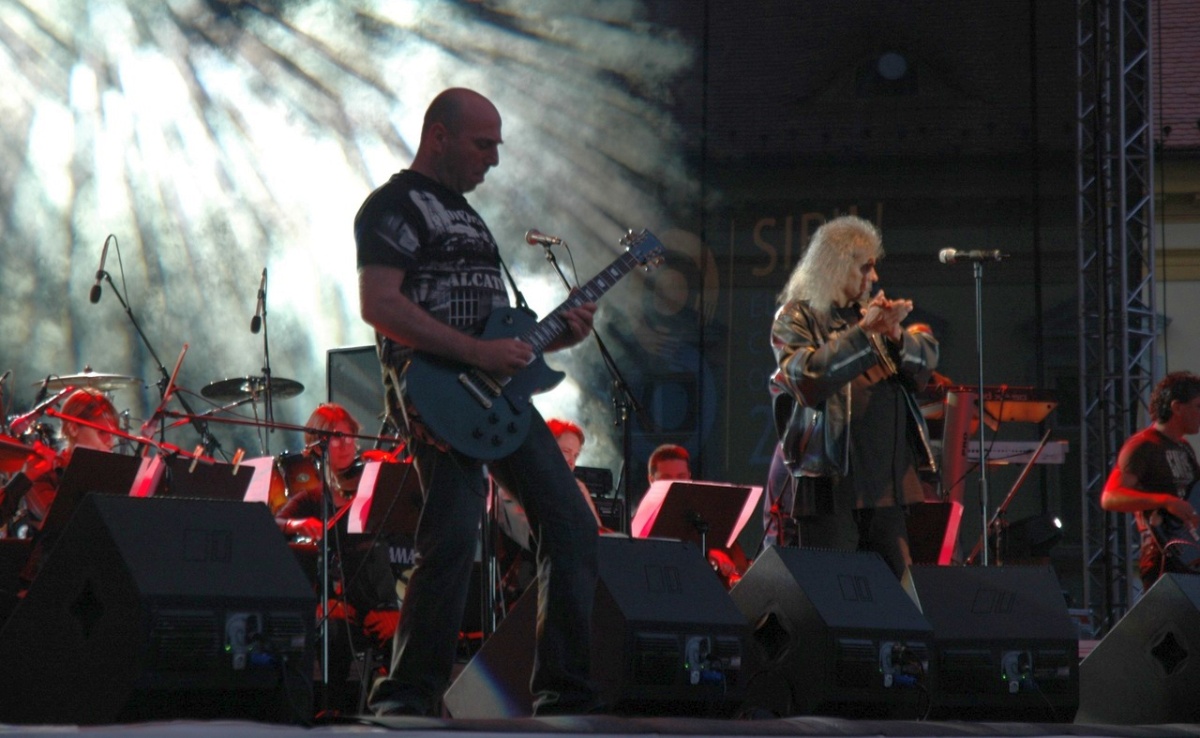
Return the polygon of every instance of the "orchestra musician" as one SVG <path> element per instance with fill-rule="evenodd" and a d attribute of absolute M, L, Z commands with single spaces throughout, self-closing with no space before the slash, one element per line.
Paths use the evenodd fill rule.
<path fill-rule="evenodd" d="M 357 491 L 363 465 L 356 438 L 361 426 L 344 407 L 335 403 L 323 403 L 314 410 L 306 423 L 305 440 L 307 450 L 299 457 L 292 457 L 292 465 L 299 458 L 306 460 L 318 482 L 294 490 L 275 514 L 279 529 L 295 541 L 318 542 L 327 534 L 325 518 L 329 521 L 329 544 L 333 599 L 329 608 L 330 657 L 328 703 L 332 709 L 348 712 L 356 708 L 358 692 L 346 682 L 357 651 L 368 645 L 377 650 L 389 650 L 399 619 L 399 604 L 396 581 L 389 563 L 386 542 L 365 538 L 351 540 L 348 533 L 348 511 Z M 323 499 L 327 492 L 330 505 L 326 516 L 322 513 Z"/>
<path fill-rule="evenodd" d="M 61 410 L 63 416 L 93 423 L 100 429 L 63 418 L 60 429 L 61 448 L 57 451 L 39 442 L 32 447 L 33 452 L 21 471 L 10 480 L 3 490 L 3 499 L 0 505 L 5 512 L 6 537 L 26 538 L 34 537 L 44 521 L 56 496 L 61 477 L 77 447 L 109 452 L 115 443 L 112 431 L 119 431 L 119 415 L 109 398 L 98 389 L 86 387 L 75 390 L 64 401 Z"/>
<path fill-rule="evenodd" d="M 692 479 L 692 472 L 690 462 L 690 454 L 686 448 L 680 445 L 667 443 L 660 445 L 653 450 L 647 462 L 648 479 L 651 484 L 658 481 L 688 481 Z M 732 546 L 708 546 L 707 560 L 719 577 L 728 590 L 736 585 L 749 566 L 750 561 L 736 540 Z"/>
<path fill-rule="evenodd" d="M 881 290 L 872 298 L 871 291 L 878 280 L 877 261 L 883 256 L 882 239 L 875 226 L 856 216 L 842 216 L 826 222 L 815 233 L 781 293 L 770 336 L 778 367 L 769 381 L 779 439 L 777 477 L 781 463 L 793 479 L 794 504 L 789 512 L 795 521 L 800 546 L 844 550 L 872 550 L 879 553 L 899 578 L 911 563 L 905 517 L 906 506 L 924 500 L 918 468 L 937 469 L 925 422 L 913 393 L 927 381 L 938 360 L 938 344 L 930 332 L 903 330 L 901 323 L 913 309 L 912 301 L 889 299 Z"/>
<path fill-rule="evenodd" d="M 481 337 L 477 332 L 493 311 L 509 307 L 497 244 L 485 223 L 465 198 L 499 162 L 501 116 L 491 101 L 473 90 L 454 88 L 441 92 L 426 110 L 418 150 L 410 168 L 400 172 L 366 198 L 355 219 L 361 315 L 376 331 L 390 419 L 406 435 L 425 497 L 415 543 L 417 554 L 403 606 L 389 678 L 377 682 L 370 703 L 376 714 L 437 714 L 440 698 L 450 680 L 486 498 L 487 475 L 482 461 L 451 447 L 423 426 L 410 399 L 419 396 L 430 402 L 454 402 L 460 395 L 434 396 L 430 388 L 413 387 L 406 370 L 414 351 L 473 367 L 496 379 L 514 376 L 536 359 L 532 345 L 513 337 Z M 586 712 L 594 707 L 596 694 L 590 679 L 591 615 L 597 575 L 597 525 L 555 440 L 536 408 L 529 406 L 530 429 L 514 452 L 486 464 L 489 473 L 520 500 L 537 535 L 539 617 L 531 688 L 536 715 Z M 564 330 L 546 349 L 560 350 L 581 341 L 590 333 L 596 305 L 589 302 L 557 312 Z"/>
<path fill-rule="evenodd" d="M 685 447 L 673 444 L 663 444 L 654 449 L 648 460 L 648 478 L 651 483 L 661 480 L 690 480 L 692 476 L 690 465 L 690 455 Z"/>
<path fill-rule="evenodd" d="M 547 424 L 566 460 L 569 468 L 573 474 L 579 456 L 586 441 L 585 433 L 580 426 L 570 421 L 556 418 L 547 419 Z M 582 480 L 576 478 L 578 486 L 599 527 L 604 528 L 599 512 L 589 490 Z"/>
<path fill-rule="evenodd" d="M 1200 573 L 1197 529 L 1200 525 L 1200 515 L 1187 497 L 1200 477 L 1200 464 L 1186 436 L 1200 432 L 1200 376 L 1187 372 L 1172 372 L 1159 381 L 1152 393 L 1149 409 L 1154 422 L 1126 440 L 1101 494 L 1100 506 L 1107 511 L 1133 513 L 1141 539 L 1139 573 L 1146 590 L 1165 572 Z"/>

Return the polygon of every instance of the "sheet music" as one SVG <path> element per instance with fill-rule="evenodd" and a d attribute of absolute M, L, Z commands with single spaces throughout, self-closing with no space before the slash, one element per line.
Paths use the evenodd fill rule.
<path fill-rule="evenodd" d="M 631 524 L 631 535 L 635 538 L 649 538 L 666 496 L 672 485 L 685 480 L 660 480 L 652 483 L 640 502 Z M 737 489 L 750 489 L 734 526 L 728 539 L 724 544 L 725 549 L 731 547 L 750 518 L 757 511 L 762 492 L 762 486 L 735 485 L 722 483 L 686 480 L 686 484 L 690 484 Z"/>
<path fill-rule="evenodd" d="M 259 502 L 269 505 L 269 500 L 271 481 L 275 458 L 271 456 L 266 456 L 247 459 L 243 459 L 240 466 L 251 467 L 254 471 L 244 497 L 245 502 Z"/>
<path fill-rule="evenodd" d="M 357 490 L 351 504 L 349 514 L 347 533 L 352 534 L 360 534 L 365 533 L 371 502 L 382 462 L 378 461 L 367 461 L 364 465 L 359 481 Z"/>
<path fill-rule="evenodd" d="M 131 497 L 150 497 L 157 491 L 165 468 L 165 462 L 162 455 L 157 454 L 150 456 L 143 457 L 129 493 Z"/>

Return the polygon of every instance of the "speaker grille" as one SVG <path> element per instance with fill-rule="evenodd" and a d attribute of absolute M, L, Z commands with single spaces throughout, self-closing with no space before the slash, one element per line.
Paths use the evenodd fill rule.
<path fill-rule="evenodd" d="M 154 616 L 150 632 L 151 656 L 149 665 L 153 670 L 179 672 L 201 672 L 209 670 L 217 661 L 220 649 L 220 638 L 214 613 L 210 611 L 159 611 Z"/>
<path fill-rule="evenodd" d="M 839 638 L 835 642 L 835 660 L 834 669 L 835 681 L 839 687 L 854 688 L 868 688 L 880 683 L 878 647 L 873 639 Z"/>
<path fill-rule="evenodd" d="M 678 638 L 675 634 L 638 632 L 634 636 L 633 673 L 633 683 L 640 685 L 671 684 L 678 682 L 678 676 L 683 673 L 683 655 Z"/>

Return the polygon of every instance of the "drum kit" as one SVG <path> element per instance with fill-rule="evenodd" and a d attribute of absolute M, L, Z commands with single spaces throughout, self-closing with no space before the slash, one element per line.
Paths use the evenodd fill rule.
<path fill-rule="evenodd" d="M 72 420 L 54 409 L 73 389 L 89 388 L 109 394 L 129 389 L 139 389 L 146 386 L 141 378 L 117 374 L 99 373 L 86 366 L 82 372 L 68 375 L 53 375 L 32 385 L 39 388 L 39 397 L 33 408 L 23 414 L 6 418 L 0 415 L 0 488 L 12 476 L 23 470 L 32 456 L 56 451 L 57 443 L 53 430 L 45 425 L 43 418 Z M 242 376 L 213 381 L 201 388 L 200 394 L 209 401 L 222 404 L 198 415 L 165 413 L 179 419 L 166 426 L 167 430 L 201 419 L 210 419 L 246 425 L 262 425 L 261 421 L 250 421 L 239 417 L 219 418 L 219 414 L 244 404 L 264 401 L 269 396 L 279 400 L 299 396 L 304 390 L 304 385 L 292 379 L 258 376 Z M 323 477 L 311 454 L 300 452 L 284 452 L 276 457 L 273 463 L 268 505 L 274 513 L 291 497 L 322 487 Z M 151 446 L 170 453 L 201 459 L 200 449 L 189 451 L 152 438 L 146 429 L 139 436 L 126 427 L 113 433 L 123 444 Z M 289 426 L 279 426 L 297 430 L 306 430 Z M 58 393 L 45 400 L 50 392 Z"/>
<path fill-rule="evenodd" d="M 26 413 L 8 418 L 0 418 L 0 439 L 0 480 L 20 472 L 30 458 L 38 453 L 36 444 L 54 447 L 53 433 L 41 421 L 44 415 L 55 414 L 51 407 L 64 397 L 67 390 L 89 388 L 108 394 L 124 390 L 144 387 L 143 379 L 131 376 L 96 372 L 86 366 L 82 372 L 66 375 L 52 375 L 32 385 L 39 388 L 39 401 Z M 208 417 L 247 403 L 257 403 L 269 395 L 275 399 L 287 399 L 302 394 L 304 385 L 292 379 L 248 376 L 230 378 L 212 382 L 203 387 L 200 394 L 211 401 L 228 403 L 204 414 Z M 294 460 L 281 471 L 283 488 L 279 494 L 285 498 L 292 493 L 291 486 L 302 486 L 312 469 L 305 470 Z M 41 399 L 50 392 L 60 393 L 46 402 Z M 128 440 L 150 441 L 130 435 Z M 170 426 L 189 423 L 190 417 Z"/>

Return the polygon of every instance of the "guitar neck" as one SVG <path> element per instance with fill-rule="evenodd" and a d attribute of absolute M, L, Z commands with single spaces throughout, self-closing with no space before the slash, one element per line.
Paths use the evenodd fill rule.
<path fill-rule="evenodd" d="M 567 325 L 561 314 L 566 311 L 588 302 L 595 302 L 635 267 L 640 263 L 632 254 L 626 252 L 571 295 L 553 311 L 519 338 L 531 345 L 536 352 L 540 353 L 564 332 Z"/>

